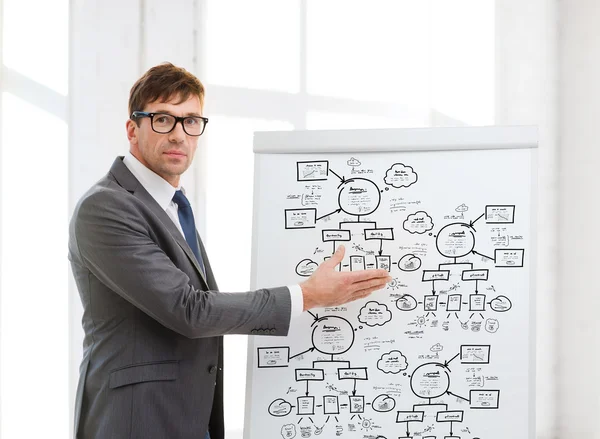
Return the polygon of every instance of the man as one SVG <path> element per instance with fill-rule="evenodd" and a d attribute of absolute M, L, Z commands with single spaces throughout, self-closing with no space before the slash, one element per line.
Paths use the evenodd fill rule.
<path fill-rule="evenodd" d="M 383 269 L 342 274 L 334 269 L 345 253 L 342 247 L 302 285 L 273 288 L 235 294 L 219 292 L 204 248 L 195 228 L 193 214 L 179 179 L 192 163 L 199 136 L 203 133 L 208 120 L 202 116 L 204 89 L 196 77 L 172 64 L 162 64 L 147 71 L 131 89 L 126 129 L 130 147 L 129 155 L 115 159 L 109 172 L 84 195 L 76 207 L 70 226 L 69 257 L 83 305 L 84 351 L 76 400 L 75 431 L 79 439 L 111 438 L 168 439 L 224 439 L 222 392 L 222 336 L 226 334 L 252 334 L 286 335 L 293 316 L 313 307 L 334 306 L 364 297 L 385 285 L 391 279 Z"/>

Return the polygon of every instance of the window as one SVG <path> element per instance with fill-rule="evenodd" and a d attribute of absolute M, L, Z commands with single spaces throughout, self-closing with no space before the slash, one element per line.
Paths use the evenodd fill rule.
<path fill-rule="evenodd" d="M 66 248 L 68 220 L 68 150 L 66 116 L 68 37 L 68 1 L 37 1 L 3 0 L 3 11 L 0 15 L 2 34 L 1 116 L 0 167 L 0 438 L 25 437 L 65 438 L 69 436 L 68 297 L 68 265 Z"/>

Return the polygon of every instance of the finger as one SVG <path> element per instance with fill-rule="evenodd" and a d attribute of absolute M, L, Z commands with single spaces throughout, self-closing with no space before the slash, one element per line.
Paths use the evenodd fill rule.
<path fill-rule="evenodd" d="M 332 256 L 332 257 L 328 259 L 325 263 L 321 264 L 329 268 L 329 267 L 334 268 L 340 263 L 341 263 L 344 257 L 345 253 L 345 247 L 342 245 L 340 245 Z"/>
<path fill-rule="evenodd" d="M 364 270 L 344 273 L 348 279 L 351 283 L 355 283 L 360 282 L 371 279 L 383 278 L 387 278 L 391 275 L 386 270 L 382 269 L 370 269 L 368 270 Z"/>
<path fill-rule="evenodd" d="M 370 288 L 359 290 L 352 294 L 350 301 L 355 301 L 367 297 L 377 290 L 381 289 L 380 287 L 376 287 L 374 288 Z"/>
<path fill-rule="evenodd" d="M 382 281 L 382 280 L 378 278 L 376 279 L 371 279 L 355 283 L 352 285 L 356 292 L 357 291 L 372 288 L 378 287 L 381 288 L 385 287 L 387 285 L 387 281 L 386 280 Z"/>

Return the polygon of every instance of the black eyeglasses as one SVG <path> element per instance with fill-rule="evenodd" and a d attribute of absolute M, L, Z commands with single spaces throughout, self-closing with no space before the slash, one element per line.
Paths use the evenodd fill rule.
<path fill-rule="evenodd" d="M 165 134 L 171 132 L 179 121 L 181 124 L 185 133 L 191 136 L 198 136 L 202 135 L 209 120 L 208 118 L 197 116 L 178 117 L 167 113 L 153 113 L 138 111 L 134 111 L 129 118 L 133 119 L 145 117 L 149 117 L 151 121 L 151 126 L 154 131 L 161 134 Z"/>

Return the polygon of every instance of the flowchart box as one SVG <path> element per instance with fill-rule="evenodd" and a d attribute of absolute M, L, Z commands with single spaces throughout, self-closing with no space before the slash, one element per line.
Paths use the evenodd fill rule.
<path fill-rule="evenodd" d="M 425 296 L 424 297 L 424 310 L 427 311 L 437 311 L 438 296 L 432 295 L 427 295 Z"/>
<path fill-rule="evenodd" d="M 470 302 L 470 311 L 485 311 L 485 301 L 486 295 L 482 294 L 471 294 L 470 296 L 469 294 Z"/>
<path fill-rule="evenodd" d="M 303 161 L 297 162 L 297 181 L 322 181 L 327 180 L 329 167 L 329 162 L 325 160 L 326 161 Z"/>
<path fill-rule="evenodd" d="M 258 368 L 264 368 L 287 367 L 289 363 L 289 359 L 290 347 L 257 347 L 258 355 Z"/>
<path fill-rule="evenodd" d="M 365 229 L 364 232 L 365 236 L 365 240 L 372 240 L 376 239 L 383 240 L 393 240 L 394 238 L 393 228 L 377 228 L 375 229 Z"/>
<path fill-rule="evenodd" d="M 485 207 L 485 219 L 487 224 L 514 224 L 515 205 L 489 205 Z"/>
<path fill-rule="evenodd" d="M 358 255 L 352 255 L 354 256 L 350 256 L 350 271 L 356 271 L 365 270 L 365 260 L 364 256 Z"/>
<path fill-rule="evenodd" d="M 462 364 L 489 364 L 490 360 L 490 353 L 491 345 L 461 345 L 460 350 L 460 359 Z"/>
<path fill-rule="evenodd" d="M 338 369 L 338 378 L 341 380 L 347 379 L 366 380 L 368 379 L 367 372 L 367 367 L 360 367 L 358 368 L 342 368 Z"/>
<path fill-rule="evenodd" d="M 384 269 L 388 271 L 389 272 L 391 268 L 391 256 L 387 255 L 379 255 L 375 257 L 376 259 L 376 268 L 380 269 Z"/>
<path fill-rule="evenodd" d="M 448 280 L 450 274 L 450 270 L 423 270 L 422 282 L 423 281 Z"/>
<path fill-rule="evenodd" d="M 443 412 L 438 412 L 436 418 L 437 422 L 463 422 L 463 419 L 464 411 L 445 411 Z"/>
<path fill-rule="evenodd" d="M 315 401 L 315 396 L 303 396 L 297 398 L 297 415 L 314 415 Z"/>
<path fill-rule="evenodd" d="M 350 413 L 364 413 L 365 404 L 364 400 L 364 396 L 350 396 Z"/>
<path fill-rule="evenodd" d="M 422 422 L 424 419 L 424 412 L 406 411 L 398 411 L 397 414 L 396 423 L 407 422 Z"/>
<path fill-rule="evenodd" d="M 331 230 L 322 230 L 322 238 L 323 242 L 336 241 L 351 241 L 351 235 L 350 231 L 346 230 L 338 230 L 335 229 Z"/>
<path fill-rule="evenodd" d="M 316 225 L 317 209 L 313 208 L 308 208 L 304 209 L 285 209 L 285 229 L 298 229 L 315 228 Z"/>
<path fill-rule="evenodd" d="M 296 377 L 296 381 L 324 381 L 324 369 L 296 369 L 295 371 Z"/>
<path fill-rule="evenodd" d="M 470 407 L 473 409 L 499 409 L 499 400 L 500 390 L 470 390 Z"/>
<path fill-rule="evenodd" d="M 458 294 L 448 295 L 446 310 L 449 311 L 459 311 L 461 310 L 462 302 L 462 295 Z"/>
<path fill-rule="evenodd" d="M 488 280 L 489 270 L 487 269 L 477 269 L 475 270 L 466 270 L 462 272 L 462 280 L 465 281 L 472 281 L 479 280 L 486 281 Z"/>
<path fill-rule="evenodd" d="M 338 397 L 333 395 L 327 395 L 323 397 L 323 402 L 324 414 L 330 414 L 328 415 L 335 414 L 339 414 L 339 404 Z"/>
<path fill-rule="evenodd" d="M 518 268 L 523 267 L 524 259 L 524 249 L 495 249 L 495 256 L 494 258 L 496 267 Z"/>

